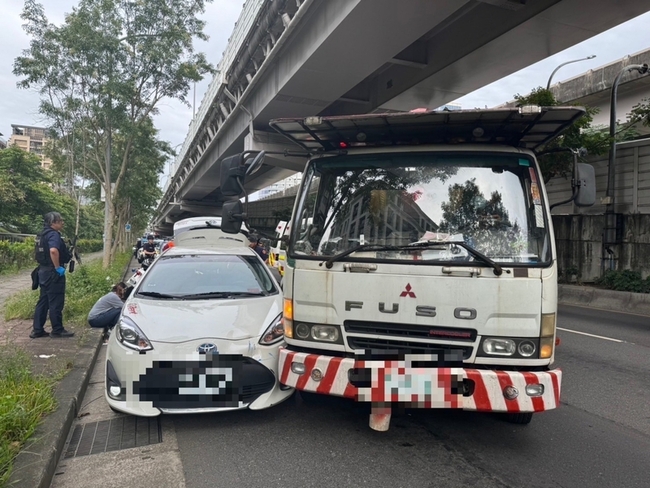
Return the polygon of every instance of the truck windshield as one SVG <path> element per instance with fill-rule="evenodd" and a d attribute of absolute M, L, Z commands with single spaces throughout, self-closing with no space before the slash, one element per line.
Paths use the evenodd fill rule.
<path fill-rule="evenodd" d="M 407 260 L 415 264 L 447 262 L 460 264 L 479 261 L 472 249 L 499 263 L 532 265 L 550 262 L 550 246 L 547 217 L 542 197 L 541 182 L 531 159 L 521 154 L 486 153 L 424 153 L 349 155 L 313 160 L 307 168 L 297 210 L 297 224 L 292 229 L 290 254 L 294 257 L 320 259 L 337 255 L 358 247 L 359 251 L 346 254 L 343 260 L 402 261 Z"/>

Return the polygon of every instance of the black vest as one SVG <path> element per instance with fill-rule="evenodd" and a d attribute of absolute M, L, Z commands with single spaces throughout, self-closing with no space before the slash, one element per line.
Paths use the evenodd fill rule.
<path fill-rule="evenodd" d="M 49 250 L 48 239 L 51 232 L 58 232 L 48 226 L 42 230 L 36 237 L 35 246 L 35 259 L 40 265 L 47 266 L 53 266 Z M 69 262 L 71 258 L 69 251 L 61 239 L 62 248 L 59 248 L 59 259 L 61 266 Z"/>

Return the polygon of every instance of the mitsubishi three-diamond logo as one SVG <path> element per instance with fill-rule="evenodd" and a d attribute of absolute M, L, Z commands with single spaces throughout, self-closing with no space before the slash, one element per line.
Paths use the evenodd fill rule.
<path fill-rule="evenodd" d="M 405 291 L 403 291 L 400 295 L 400 297 L 409 297 L 416 298 L 416 296 L 414 292 L 410 290 L 412 290 L 410 283 L 406 285 Z"/>

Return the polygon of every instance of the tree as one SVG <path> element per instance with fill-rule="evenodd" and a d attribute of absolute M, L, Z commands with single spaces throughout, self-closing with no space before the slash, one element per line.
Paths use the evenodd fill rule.
<path fill-rule="evenodd" d="M 610 146 L 610 139 L 607 129 L 591 127 L 593 116 L 598 113 L 598 109 L 586 107 L 587 113 L 558 137 L 546 145 L 544 149 L 570 148 L 577 149 L 584 147 L 590 155 L 598 155 L 606 153 Z M 544 181 L 548 182 L 551 178 L 558 176 L 568 176 L 572 170 L 573 155 L 569 152 L 555 152 L 539 156 L 539 161 Z M 556 106 L 558 103 L 551 91 L 541 87 L 532 90 L 530 94 L 523 96 L 518 94 L 514 96 L 518 106 L 530 105 L 547 106 Z"/>
<path fill-rule="evenodd" d="M 646 127 L 650 127 L 650 98 L 644 98 L 641 102 L 635 105 L 629 115 L 628 122 L 630 125 L 640 123 Z"/>
<path fill-rule="evenodd" d="M 6 149 L 0 150 L 0 224 L 14 231 L 21 233 L 36 233 L 41 230 L 44 214 L 51 211 L 58 211 L 67 223 L 74 222 L 76 214 L 76 202 L 67 195 L 57 193 L 52 189 L 50 175 L 41 168 L 41 162 L 38 156 L 27 152 L 17 147 L 13 146 Z M 97 229 L 97 210 L 90 207 L 81 207 L 81 221 L 84 232 L 81 237 L 93 239 L 101 237 L 101 229 Z M 74 234 L 74 228 L 65 228 L 69 236 Z"/>
<path fill-rule="evenodd" d="M 174 98 L 188 104 L 186 97 L 192 84 L 213 70 L 202 53 L 193 53 L 193 38 L 208 39 L 203 32 L 204 22 L 196 17 L 204 11 L 206 0 L 82 0 L 58 27 L 48 22 L 43 7 L 34 0 L 27 0 L 21 17 L 26 21 L 25 30 L 32 38 L 29 49 L 14 61 L 14 74 L 24 77 L 18 84 L 24 88 L 37 87 L 41 95 L 40 112 L 53 121 L 53 127 L 63 136 L 72 136 L 84 142 L 87 157 L 80 162 L 89 177 L 103 186 L 106 193 L 107 218 L 105 224 L 104 266 L 108 266 L 111 256 L 109 243 L 113 242 L 113 228 L 118 219 L 116 198 L 125 179 L 140 127 L 149 122 L 163 98 Z M 118 155 L 113 153 L 113 139 L 119 140 L 122 145 Z"/>

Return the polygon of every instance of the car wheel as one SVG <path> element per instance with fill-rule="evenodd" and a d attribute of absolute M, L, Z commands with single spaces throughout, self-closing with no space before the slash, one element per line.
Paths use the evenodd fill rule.
<path fill-rule="evenodd" d="M 526 413 L 512 413 L 506 414 L 506 420 L 510 423 L 523 425 L 527 425 L 531 422 L 533 415 L 531 411 Z"/>

